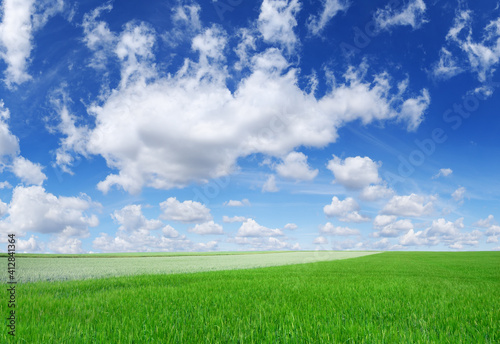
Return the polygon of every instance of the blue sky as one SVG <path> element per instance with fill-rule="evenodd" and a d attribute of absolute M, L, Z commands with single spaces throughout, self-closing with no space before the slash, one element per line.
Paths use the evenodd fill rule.
<path fill-rule="evenodd" d="M 499 118 L 500 6 L 496 1 L 401 1 L 287 0 L 156 1 L 74 2 L 63 0 L 3 0 L 0 30 L 0 230 L 4 244 L 9 233 L 18 234 L 18 251 L 65 253 L 139 251 L 290 250 L 500 250 Z"/>

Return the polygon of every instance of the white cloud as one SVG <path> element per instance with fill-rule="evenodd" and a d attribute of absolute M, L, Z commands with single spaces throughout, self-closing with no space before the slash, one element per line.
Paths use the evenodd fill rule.
<path fill-rule="evenodd" d="M 276 185 L 276 180 L 275 175 L 269 175 L 268 179 L 267 179 L 262 188 L 262 192 L 275 192 L 279 191 L 278 187 Z"/>
<path fill-rule="evenodd" d="M 8 188 L 12 188 L 11 184 L 9 182 L 5 181 L 4 182 L 0 182 L 0 189 Z"/>
<path fill-rule="evenodd" d="M 299 227 L 295 224 L 293 223 L 289 223 L 287 224 L 283 227 L 283 228 L 287 230 L 294 230 L 298 228 Z"/>
<path fill-rule="evenodd" d="M 276 166 L 276 172 L 282 177 L 297 180 L 311 180 L 315 178 L 318 173 L 318 169 L 311 169 L 307 162 L 307 156 L 300 152 L 291 152 L 284 158 L 282 162 Z"/>
<path fill-rule="evenodd" d="M 487 218 L 478 220 L 477 222 L 472 225 L 485 228 L 492 226 L 490 225 L 494 224 L 494 216 L 490 214 Z"/>
<path fill-rule="evenodd" d="M 90 198 L 84 194 L 77 197 L 71 197 L 57 196 L 46 192 L 44 188 L 40 186 L 33 186 L 27 187 L 21 186 L 17 186 L 13 191 L 12 199 L 8 207 L 8 217 L 0 222 L 0 229 L 4 232 L 13 231 L 17 233 L 21 236 L 26 232 L 51 233 L 77 236 L 81 237 L 89 235 L 88 227 L 97 227 L 99 221 L 96 215 L 87 213 L 90 209 L 98 207 L 99 204 L 92 202 Z"/>
<path fill-rule="evenodd" d="M 104 69 L 108 58 L 112 55 L 113 49 L 117 39 L 117 37 L 111 32 L 107 23 L 103 21 L 97 21 L 97 18 L 105 11 L 112 11 L 112 3 L 107 3 L 84 15 L 82 24 L 84 31 L 84 38 L 83 40 L 88 48 L 94 52 L 94 55 L 89 64 L 92 67 L 98 69 Z"/>
<path fill-rule="evenodd" d="M 500 226 L 496 225 L 491 225 L 485 233 L 488 236 L 495 236 L 500 235 Z"/>
<path fill-rule="evenodd" d="M 405 7 L 398 11 L 391 9 L 389 4 L 385 9 L 378 9 L 374 16 L 377 26 L 381 29 L 388 29 L 394 26 L 398 26 L 399 25 L 404 26 L 408 25 L 415 29 L 419 28 L 423 24 L 427 22 L 424 16 L 426 10 L 426 6 L 423 0 L 410 0 Z"/>
<path fill-rule="evenodd" d="M 41 242 L 33 235 L 31 235 L 31 236 L 28 240 L 18 239 L 17 240 L 16 246 L 16 250 L 20 252 L 27 253 L 43 252 L 45 244 Z"/>
<path fill-rule="evenodd" d="M 368 186 L 371 184 L 379 183 L 381 180 L 378 173 L 379 164 L 373 161 L 368 157 L 362 157 L 358 156 L 354 157 L 349 157 L 343 160 L 334 155 L 333 154 L 333 159 L 328 162 L 327 168 L 332 171 L 335 177 L 335 182 L 336 182 L 350 189 L 360 189 Z"/>
<path fill-rule="evenodd" d="M 163 219 L 177 221 L 187 223 L 206 222 L 211 220 L 212 218 L 210 211 L 207 207 L 199 202 L 188 200 L 181 203 L 174 197 L 170 197 L 165 201 L 159 204 L 162 210 L 161 218 Z"/>
<path fill-rule="evenodd" d="M 346 12 L 351 4 L 349 0 L 322 0 L 323 7 L 321 13 L 316 16 L 311 15 L 308 20 L 307 26 L 309 31 L 313 34 L 316 35 L 320 34 L 321 32 L 332 18 L 340 11 Z"/>
<path fill-rule="evenodd" d="M 349 197 L 341 201 L 335 196 L 332 199 L 331 204 L 324 206 L 323 210 L 325 214 L 329 217 L 339 217 L 339 220 L 343 222 L 366 222 L 371 219 L 358 213 L 359 209 L 359 205 L 353 198 Z"/>
<path fill-rule="evenodd" d="M 326 224 L 320 227 L 320 233 L 325 234 L 337 236 L 345 236 L 360 235 L 360 234 L 359 230 L 346 227 L 342 227 L 334 226 L 332 223 L 328 222 Z"/>
<path fill-rule="evenodd" d="M 14 156 L 18 154 L 19 150 L 19 145 L 18 138 L 10 132 L 9 126 L 6 122 L 10 117 L 10 111 L 4 105 L 3 100 L 0 100 L 0 162 L 2 162 L 2 158 L 7 155 Z"/>
<path fill-rule="evenodd" d="M 188 239 L 183 235 L 175 238 L 171 238 L 161 235 L 153 235 L 149 232 L 139 231 L 128 233 L 122 231 L 118 231 L 115 237 L 111 236 L 106 233 L 101 233 L 93 242 L 93 247 L 103 252 L 143 252 L 166 251 L 206 251 L 215 250 L 218 244 L 217 241 L 210 241 L 206 243 L 195 243 Z"/>
<path fill-rule="evenodd" d="M 0 200 L 0 218 L 4 216 L 8 211 L 8 205 Z"/>
<path fill-rule="evenodd" d="M 21 156 L 19 156 L 14 159 L 12 167 L 12 172 L 25 183 L 27 184 L 42 185 L 45 179 L 47 179 L 46 175 L 42 171 L 43 167 L 38 163 L 34 163 L 28 160 Z"/>
<path fill-rule="evenodd" d="M 440 218 L 441 219 L 433 220 L 432 225 L 426 229 L 416 232 L 412 228 L 404 235 L 399 238 L 399 244 L 406 246 L 432 246 L 440 244 L 444 244 L 453 249 L 461 249 L 464 245 L 475 246 L 479 244 L 479 240 L 482 235 L 481 231 L 475 230 L 468 232 L 462 232 L 461 230 L 465 228 L 462 217 L 453 222 Z"/>
<path fill-rule="evenodd" d="M 483 39 L 480 41 L 475 41 L 472 37 L 472 11 L 468 10 L 461 11 L 457 10 L 453 25 L 450 29 L 446 37 L 446 46 L 442 48 L 440 55 L 440 59 L 433 71 L 435 76 L 451 77 L 463 71 L 468 70 L 477 74 L 479 82 L 484 82 L 491 78 L 496 69 L 500 59 L 500 17 L 495 20 L 490 21 L 483 29 Z M 482 86 L 479 90 L 487 95 L 492 95 L 492 88 L 488 86 Z M 450 52 L 452 49 L 456 53 Z"/>
<path fill-rule="evenodd" d="M 244 222 L 248 219 L 246 217 L 242 216 L 232 216 L 234 217 L 223 216 L 223 222 L 226 223 L 240 222 Z"/>
<path fill-rule="evenodd" d="M 63 1 L 51 1 L 37 2 L 33 0 L 4 0 L 1 7 L 2 13 L 2 21 L 0 24 L 0 56 L 8 66 L 5 72 L 5 83 L 10 88 L 28 81 L 32 78 L 27 71 L 29 63 L 32 47 L 33 34 L 44 26 L 49 18 L 62 11 L 64 5 Z"/>
<path fill-rule="evenodd" d="M 412 194 L 405 196 L 393 196 L 391 200 L 385 205 L 381 212 L 382 214 L 391 215 L 401 216 L 406 217 L 418 217 L 430 214 L 433 210 L 433 205 L 432 201 L 434 198 L 430 196 L 430 202 L 424 203 L 427 201 L 426 197 L 418 195 L 412 193 Z"/>
<path fill-rule="evenodd" d="M 172 10 L 171 20 L 173 24 L 173 28 L 169 31 L 164 33 L 162 36 L 163 40 L 168 43 L 172 47 L 176 47 L 180 43 L 193 36 L 201 30 L 202 26 L 199 14 L 201 9 L 199 5 L 193 3 L 191 4 L 183 4 L 176 7 Z"/>
<path fill-rule="evenodd" d="M 237 44 L 242 38 L 237 34 L 230 36 L 217 27 L 205 29 L 192 39 L 192 47 L 197 59 L 186 59 L 176 72 L 167 76 L 157 70 L 153 49 L 156 33 L 143 23 L 128 23 L 117 37 L 111 50 L 120 64 L 122 79 L 117 87 L 104 94 L 99 101 L 88 106 L 87 111 L 95 117 L 95 127 L 89 128 L 82 127 L 86 134 L 73 129 L 65 133 L 60 130 L 64 137 L 76 136 L 69 142 L 78 142 L 72 153 L 83 155 L 79 147 L 85 146 L 84 154 L 102 156 L 109 167 L 118 173 L 109 175 L 98 184 L 98 189 L 105 193 L 115 185 L 131 193 L 138 193 L 145 186 L 161 189 L 184 187 L 193 182 L 206 182 L 211 179 L 226 176 L 236 171 L 238 158 L 259 153 L 274 157 L 282 157 L 300 146 L 323 147 L 337 139 L 337 130 L 348 122 L 359 120 L 364 124 L 385 120 L 404 121 L 410 130 L 416 127 L 429 103 L 425 89 L 419 97 L 405 99 L 406 87 L 393 87 L 390 76 L 383 72 L 374 76 L 371 81 L 367 80 L 367 64 L 357 67 L 351 66 L 343 76 L 345 81 L 337 80 L 333 88 L 319 99 L 299 87 L 300 71 L 292 66 L 279 49 L 271 48 L 252 53 L 248 58 L 249 70 L 231 91 L 227 86 L 230 68 L 224 58 L 225 44 Z M 63 152 L 70 154 L 72 145 L 66 145 L 62 140 Z M 62 155 L 62 161 L 72 161 L 68 156 Z"/>
<path fill-rule="evenodd" d="M 248 199 L 244 199 L 242 200 L 230 200 L 226 202 L 224 202 L 224 205 L 230 207 L 234 207 L 249 206 L 250 204 L 249 200 Z"/>
<path fill-rule="evenodd" d="M 188 231 L 194 233 L 202 235 L 219 235 L 224 234 L 222 226 L 218 224 L 214 223 L 214 221 L 210 221 L 200 224 L 196 224 L 195 227 L 189 229 Z"/>
<path fill-rule="evenodd" d="M 401 232 L 405 232 L 405 233 L 414 228 L 412 222 L 408 219 L 403 219 L 396 221 L 397 216 L 381 215 L 377 215 L 373 222 L 373 227 L 379 230 L 372 235 L 375 237 L 395 237 L 400 236 Z"/>
<path fill-rule="evenodd" d="M 369 201 L 376 201 L 382 199 L 388 198 L 394 195 L 394 190 L 393 190 L 385 185 L 370 185 L 363 188 L 359 196 L 362 200 Z"/>
<path fill-rule="evenodd" d="M 296 16 L 302 6 L 298 0 L 263 0 L 257 24 L 259 30 L 266 42 L 278 44 L 285 48 L 290 52 L 291 52 L 298 40 L 294 31 L 294 27 L 297 26 Z"/>
<path fill-rule="evenodd" d="M 457 65 L 456 59 L 451 52 L 444 47 L 442 47 L 439 53 L 439 60 L 434 66 L 432 70 L 433 75 L 438 78 L 448 79 L 463 72 L 463 69 Z"/>
<path fill-rule="evenodd" d="M 439 170 L 439 171 L 436 175 L 431 178 L 434 179 L 441 177 L 441 176 L 446 177 L 452 174 L 453 173 L 452 169 L 448 168 L 443 168 Z"/>
<path fill-rule="evenodd" d="M 404 246 L 417 246 L 426 245 L 428 244 L 428 240 L 425 236 L 424 232 L 420 231 L 414 232 L 414 229 L 410 229 L 408 232 L 399 238 L 399 244 L 400 244 Z"/>
<path fill-rule="evenodd" d="M 116 211 L 111 215 L 114 220 L 120 225 L 119 230 L 126 232 L 143 231 L 148 231 L 160 229 L 163 225 L 162 221 L 156 220 L 148 220 L 142 213 L 142 205 L 128 205 L 120 210 Z"/>
<path fill-rule="evenodd" d="M 274 237 L 236 237 L 233 239 L 229 239 L 228 242 L 229 242 L 244 246 L 250 246 L 254 250 L 301 250 L 299 243 L 292 244 Z"/>
<path fill-rule="evenodd" d="M 320 237 L 315 238 L 313 242 L 313 244 L 322 245 L 328 244 L 328 239 L 323 236 L 318 236 Z"/>
<path fill-rule="evenodd" d="M 140 252 L 163 251 L 182 251 L 186 250 L 199 251 L 214 250 L 217 246 L 217 241 L 212 241 L 205 243 L 195 243 L 188 239 L 184 235 L 180 235 L 175 229 L 168 225 L 165 226 L 161 221 L 154 219 L 148 219 L 144 216 L 140 205 L 129 205 L 113 213 L 112 218 L 120 225 L 114 237 L 106 233 L 102 233 L 93 240 L 93 246 L 98 250 L 105 252 Z"/>
<path fill-rule="evenodd" d="M 464 187 L 459 187 L 458 189 L 454 191 L 451 195 L 454 200 L 458 202 L 458 201 L 462 201 L 464 197 L 466 190 L 466 188 Z"/>
<path fill-rule="evenodd" d="M 285 235 L 281 229 L 270 229 L 266 227 L 259 225 L 255 220 L 251 219 L 247 219 L 241 226 L 238 231 L 237 234 L 238 237 L 264 237 L 281 236 Z"/>

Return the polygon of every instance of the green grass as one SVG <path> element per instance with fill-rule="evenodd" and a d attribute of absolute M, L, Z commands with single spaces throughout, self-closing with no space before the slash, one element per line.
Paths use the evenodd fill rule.
<path fill-rule="evenodd" d="M 153 275 L 64 282 L 41 282 L 18 285 L 17 295 L 18 301 L 17 343 L 496 343 L 500 342 L 500 252 L 448 253 L 429 253 L 388 252 L 352 259 L 245 270 L 207 272 L 187 274 Z M 0 333 L 0 342 L 9 343 L 5 327 Z M 3 301 L 0 306 L 2 316 L 8 311 Z"/>

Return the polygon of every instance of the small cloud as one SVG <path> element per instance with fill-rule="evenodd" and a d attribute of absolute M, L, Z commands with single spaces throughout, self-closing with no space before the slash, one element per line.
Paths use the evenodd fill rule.
<path fill-rule="evenodd" d="M 293 223 L 289 223 L 285 225 L 284 228 L 285 229 L 290 230 L 294 230 L 298 228 L 299 227 L 295 224 Z"/>
<path fill-rule="evenodd" d="M 223 205 L 230 207 L 234 207 L 249 206 L 250 204 L 249 200 L 248 199 L 244 199 L 240 201 L 238 200 L 230 200 L 226 202 L 223 203 Z"/>
<path fill-rule="evenodd" d="M 434 179 L 438 178 L 442 176 L 442 177 L 446 177 L 452 174 L 453 172 L 453 170 L 449 168 L 441 168 L 438 173 L 431 178 Z"/>
<path fill-rule="evenodd" d="M 328 239 L 323 236 L 318 236 L 320 237 L 315 238 L 313 242 L 313 244 L 322 245 L 328 244 Z"/>
<path fill-rule="evenodd" d="M 466 188 L 464 187 L 460 187 L 451 194 L 453 195 L 451 195 L 454 200 L 458 202 L 463 200 L 466 190 Z"/>
<path fill-rule="evenodd" d="M 223 222 L 226 223 L 240 222 L 244 222 L 248 219 L 246 217 L 242 216 L 235 216 L 233 217 L 223 216 Z"/>
<path fill-rule="evenodd" d="M 328 222 L 326 224 L 320 227 L 320 232 L 324 234 L 339 236 L 345 236 L 360 235 L 360 231 L 356 229 L 352 229 L 348 227 L 342 227 L 334 226 L 332 223 Z"/>
<path fill-rule="evenodd" d="M 210 221 L 200 224 L 196 224 L 195 227 L 189 229 L 188 232 L 194 233 L 202 235 L 220 235 L 224 234 L 222 226 L 218 224 L 214 223 L 214 221 Z"/>
<path fill-rule="evenodd" d="M 479 220 L 475 223 L 472 225 L 474 226 L 486 228 L 494 224 L 494 216 L 490 214 L 486 219 L 481 219 Z"/>
<path fill-rule="evenodd" d="M 267 180 L 264 184 L 262 188 L 262 192 L 275 192 L 279 191 L 279 190 L 276 185 L 276 180 L 275 175 L 270 175 Z"/>
<path fill-rule="evenodd" d="M 12 186 L 9 182 L 5 181 L 4 182 L 0 182 L 0 189 L 8 188 L 8 189 L 12 188 Z"/>
<path fill-rule="evenodd" d="M 375 13 L 374 18 L 378 27 L 383 30 L 391 27 L 400 25 L 403 26 L 409 25 L 415 30 L 428 21 L 424 17 L 426 6 L 423 0 L 414 0 L 407 3 L 405 7 L 399 11 L 394 11 L 389 4 L 385 9 L 380 9 Z"/>

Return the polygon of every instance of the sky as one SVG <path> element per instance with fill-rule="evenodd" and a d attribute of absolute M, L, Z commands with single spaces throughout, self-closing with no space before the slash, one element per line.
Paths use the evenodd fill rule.
<path fill-rule="evenodd" d="M 500 5 L 498 1 L 406 0 L 302 0 L 134 1 L 2 0 L 1 5 L 0 42 L 0 235 L 1 251 L 6 251 L 8 234 L 16 234 L 18 252 L 65 253 L 117 252 L 295 250 L 419 250 L 448 251 L 500 249 L 500 115 Z"/>

